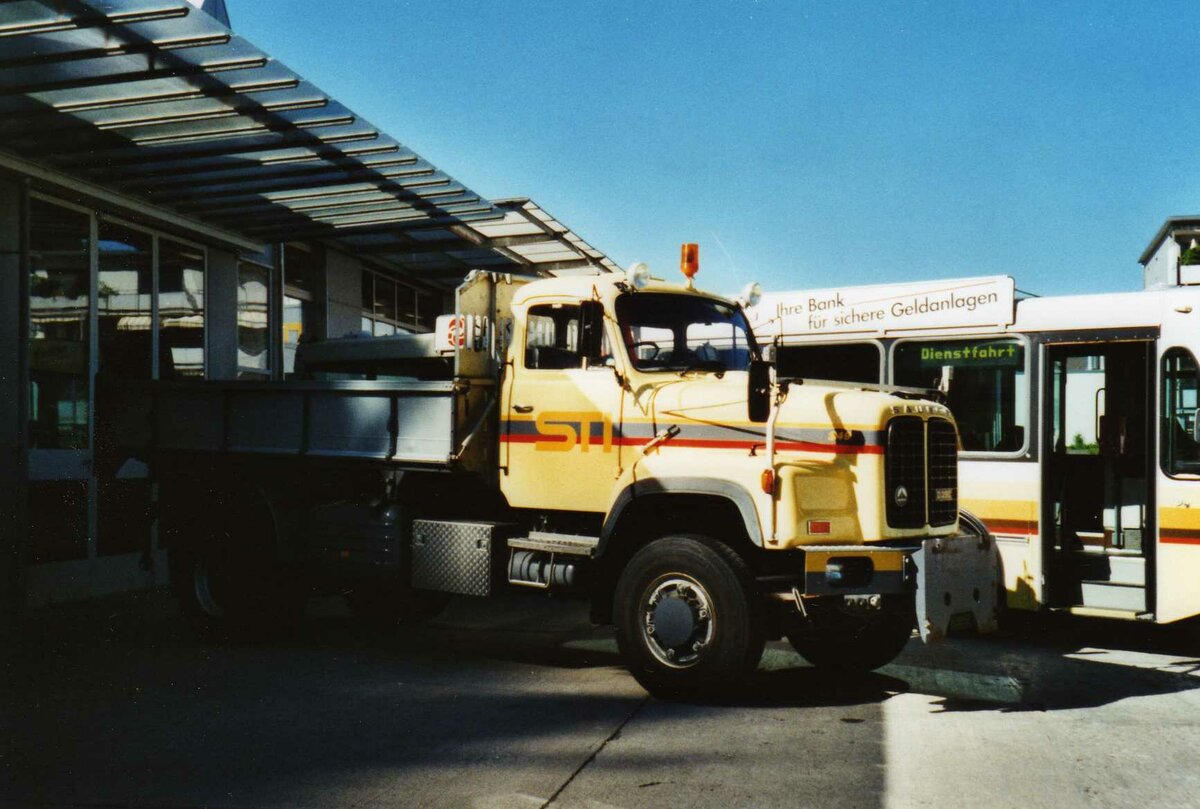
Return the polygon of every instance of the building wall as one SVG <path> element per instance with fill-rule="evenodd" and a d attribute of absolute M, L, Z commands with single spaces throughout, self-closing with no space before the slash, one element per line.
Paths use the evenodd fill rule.
<path fill-rule="evenodd" d="M 1172 237 L 1168 235 L 1144 267 L 1144 287 L 1148 289 L 1176 285 L 1178 281 L 1177 269 L 1180 252 L 1179 246 Z"/>
<path fill-rule="evenodd" d="M 362 285 L 363 267 L 360 261 L 352 257 L 334 250 L 326 250 L 326 288 L 327 292 L 325 337 L 335 338 L 358 333 L 362 327 Z"/>
<path fill-rule="evenodd" d="M 23 516 L 20 437 L 22 433 L 21 412 L 20 325 L 22 321 L 20 241 L 22 189 L 16 181 L 0 180 L 0 634 L 11 628 L 24 598 L 21 573 L 25 532 Z"/>

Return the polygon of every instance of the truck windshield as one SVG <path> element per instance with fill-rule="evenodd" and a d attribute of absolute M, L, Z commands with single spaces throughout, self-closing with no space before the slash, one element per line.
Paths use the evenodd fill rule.
<path fill-rule="evenodd" d="M 744 314 L 736 307 L 719 301 L 687 295 L 641 292 L 620 296 L 615 303 L 622 336 L 629 356 L 637 370 L 704 370 L 722 372 L 728 370 L 746 370 L 756 349 Z"/>

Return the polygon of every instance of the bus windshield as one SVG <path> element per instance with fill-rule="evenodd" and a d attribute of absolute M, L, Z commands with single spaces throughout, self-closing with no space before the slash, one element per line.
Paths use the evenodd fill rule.
<path fill-rule="evenodd" d="M 616 300 L 616 311 L 627 353 L 636 369 L 646 371 L 677 371 L 704 370 L 717 372 L 746 370 L 757 351 L 747 320 L 739 308 L 720 301 L 688 295 L 642 292 L 623 295 Z"/>

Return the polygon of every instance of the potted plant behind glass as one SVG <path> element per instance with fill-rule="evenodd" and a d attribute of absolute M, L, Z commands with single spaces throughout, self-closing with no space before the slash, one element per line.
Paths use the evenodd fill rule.
<path fill-rule="evenodd" d="M 1178 283 L 1183 285 L 1200 284 L 1200 248 L 1195 239 L 1191 239 L 1191 245 L 1181 251 L 1178 263 Z"/>

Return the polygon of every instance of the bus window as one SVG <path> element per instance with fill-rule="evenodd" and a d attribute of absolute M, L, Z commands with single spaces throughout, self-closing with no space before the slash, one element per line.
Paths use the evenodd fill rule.
<path fill-rule="evenodd" d="M 780 346 L 777 357 L 777 372 L 780 377 L 797 377 L 861 383 L 877 384 L 880 380 L 881 354 L 879 346 L 873 343 L 855 343 L 851 344 Z"/>
<path fill-rule="evenodd" d="M 1025 348 L 1017 340 L 967 339 L 900 343 L 895 346 L 893 381 L 898 385 L 931 388 L 938 387 L 944 365 L 953 367 L 953 377 L 947 402 L 957 420 L 964 452 L 1015 452 L 1025 447 L 1029 390 L 1025 367 Z"/>
<path fill-rule="evenodd" d="M 1197 393 L 1197 366 L 1195 358 L 1186 349 L 1176 348 L 1171 350 L 1163 357 L 1162 378 L 1162 430 L 1161 445 L 1163 470 L 1169 475 L 1182 474 L 1200 474 L 1200 444 L 1196 440 L 1197 409 L 1200 405 Z"/>

